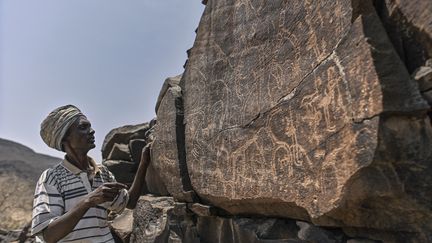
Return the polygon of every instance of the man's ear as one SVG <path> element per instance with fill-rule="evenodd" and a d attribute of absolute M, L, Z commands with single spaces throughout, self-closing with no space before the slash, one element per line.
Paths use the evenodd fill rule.
<path fill-rule="evenodd" d="M 66 153 L 65 148 L 69 143 L 68 136 L 64 138 L 63 139 L 61 143 L 61 149 L 64 153 L 65 151 Z"/>

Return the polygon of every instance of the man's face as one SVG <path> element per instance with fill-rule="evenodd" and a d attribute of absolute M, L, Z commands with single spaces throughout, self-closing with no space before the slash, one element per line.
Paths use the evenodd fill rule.
<path fill-rule="evenodd" d="M 94 135 L 95 131 L 91 128 L 91 124 L 85 116 L 80 116 L 71 126 L 68 131 L 66 138 L 64 139 L 64 143 L 66 143 L 72 148 L 76 151 L 84 151 L 86 152 L 94 148 L 95 148 L 95 137 Z"/>

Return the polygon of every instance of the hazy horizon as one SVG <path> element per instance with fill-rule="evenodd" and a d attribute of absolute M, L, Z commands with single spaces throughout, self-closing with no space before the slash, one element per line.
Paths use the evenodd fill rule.
<path fill-rule="evenodd" d="M 111 129 L 125 125 L 136 124 L 150 121 L 155 115 L 154 108 L 160 89 L 165 78 L 183 73 L 183 65 L 187 58 L 186 51 L 193 46 L 196 29 L 205 6 L 199 0 L 161 0 L 157 1 L 141 0 L 122 1 L 106 0 L 87 1 L 83 0 L 67 1 L 50 0 L 28 1 L 0 0 L 0 138 L 11 140 L 29 147 L 36 152 L 62 158 L 64 154 L 45 145 L 39 135 L 40 124 L 50 111 L 61 105 L 72 104 L 78 106 L 91 122 L 96 132 L 96 147 L 89 154 L 101 162 L 101 145 L 105 136 Z"/>

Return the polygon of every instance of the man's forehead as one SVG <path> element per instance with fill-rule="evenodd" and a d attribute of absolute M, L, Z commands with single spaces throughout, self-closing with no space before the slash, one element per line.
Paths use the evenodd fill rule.
<path fill-rule="evenodd" d="M 81 124 L 88 124 L 91 122 L 86 118 L 88 117 L 86 117 L 82 115 L 82 116 L 79 117 L 75 123 L 76 124 L 80 125 Z"/>

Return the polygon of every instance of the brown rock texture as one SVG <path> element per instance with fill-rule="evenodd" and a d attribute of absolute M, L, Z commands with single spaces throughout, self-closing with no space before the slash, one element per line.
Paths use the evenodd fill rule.
<path fill-rule="evenodd" d="M 145 177 L 147 193 L 158 195 L 165 196 L 169 195 L 169 191 L 167 189 L 165 185 L 165 181 L 161 178 L 159 173 L 155 168 L 155 166 L 153 162 L 152 164 L 150 164 L 147 170 L 146 177 Z"/>
<path fill-rule="evenodd" d="M 101 163 L 105 166 L 106 166 L 115 177 L 116 181 L 130 185 L 131 185 L 134 179 L 135 173 L 136 172 L 134 163 L 129 161 L 115 160 L 106 160 Z"/>
<path fill-rule="evenodd" d="M 133 162 L 138 163 L 139 163 L 141 159 L 142 149 L 145 147 L 146 143 L 145 139 L 133 139 L 129 141 L 129 148 L 131 157 Z"/>
<path fill-rule="evenodd" d="M 164 182 L 169 193 L 179 200 L 185 201 L 189 201 L 187 193 L 192 189 L 190 180 L 188 176 L 184 143 L 183 104 L 181 88 L 173 81 L 180 80 L 180 75 L 173 78 L 168 78 L 165 82 L 163 86 L 158 99 L 157 112 L 158 122 L 155 126 L 154 131 L 155 140 L 152 146 L 152 165 L 156 172 Z"/>
<path fill-rule="evenodd" d="M 201 242 L 218 243 L 303 243 L 311 242 L 330 243 L 347 242 L 348 239 L 352 242 L 363 242 L 372 243 L 377 241 L 362 239 L 354 239 L 347 236 L 340 230 L 321 228 L 306 222 L 298 221 L 291 219 L 216 216 L 207 216 L 191 213 L 190 208 L 197 205 L 177 202 L 171 197 L 164 197 L 142 196 L 139 200 L 136 208 L 134 212 L 133 229 L 131 238 L 131 242 L 172 242 L 195 243 Z M 201 208 L 207 205 L 200 205 Z"/>
<path fill-rule="evenodd" d="M 427 0 L 418 0 L 414 1 L 406 0 L 375 0 L 374 4 L 385 28 L 393 44 L 401 59 L 405 64 L 408 71 L 411 73 L 418 67 L 424 64 L 428 58 L 432 57 L 432 17 L 432 2 Z"/>
<path fill-rule="evenodd" d="M 133 210 L 129 209 L 125 209 L 122 213 L 121 215 L 117 216 L 114 220 L 109 222 L 109 226 L 111 230 L 111 231 L 116 239 L 121 242 L 126 243 L 130 242 L 130 238 L 133 228 Z"/>
<path fill-rule="evenodd" d="M 166 86 L 157 108 L 158 123 L 155 129 L 155 142 L 153 148 L 153 161 L 170 194 L 180 201 L 187 190 L 196 192 L 201 202 L 220 208 L 233 215 L 255 215 L 301 219 L 323 226 L 343 227 L 353 235 L 361 235 L 370 228 L 379 232 L 396 232 L 410 236 L 395 238 L 398 242 L 432 240 L 432 128 L 427 112 L 431 109 L 424 98 L 429 91 L 419 90 L 414 71 L 425 65 L 432 52 L 430 30 L 431 16 L 430 1 L 361 1 L 355 0 L 315 1 L 285 0 L 263 1 L 237 0 L 208 0 L 199 27 L 180 85 Z M 375 239 L 386 240 L 383 234 L 374 235 Z"/>
<path fill-rule="evenodd" d="M 156 120 L 154 119 L 149 122 L 135 125 L 126 125 L 112 130 L 106 135 L 102 150 L 102 155 L 104 159 L 103 163 L 114 175 L 117 181 L 130 185 L 132 184 L 141 159 L 142 151 L 145 146 L 153 141 L 153 133 Z M 169 195 L 164 182 L 159 175 L 159 171 L 155 169 L 155 163 L 151 163 L 148 169 L 145 177 L 146 183 L 146 188 L 142 191 L 157 195 Z M 103 156 L 107 153 L 106 157 Z"/>
<path fill-rule="evenodd" d="M 157 115 L 159 108 L 161 102 L 169 88 L 174 87 L 178 87 L 181 79 L 182 75 L 178 75 L 176 76 L 167 78 L 163 84 L 162 88 L 161 88 L 155 107 L 155 111 Z"/>
<path fill-rule="evenodd" d="M 119 144 L 115 143 L 112 148 L 107 158 L 107 160 L 122 160 L 129 161 L 131 160 L 131 156 L 129 148 L 130 147 L 126 144 Z"/>
<path fill-rule="evenodd" d="M 151 127 L 149 123 L 142 123 L 144 124 L 131 125 L 127 125 L 111 130 L 106 136 L 103 143 L 101 151 L 102 151 L 102 157 L 105 161 L 109 155 L 111 151 L 114 144 L 128 144 L 130 140 L 144 138 L 146 137 L 145 134 Z"/>
<path fill-rule="evenodd" d="M 196 232 L 196 228 L 191 218 L 186 211 L 186 203 L 176 203 L 172 197 L 162 197 L 142 196 L 139 200 L 136 208 L 134 211 L 134 216 L 133 229 L 131 237 L 131 242 L 141 242 L 145 243 L 160 242 L 179 242 L 196 243 L 200 242 Z"/>

